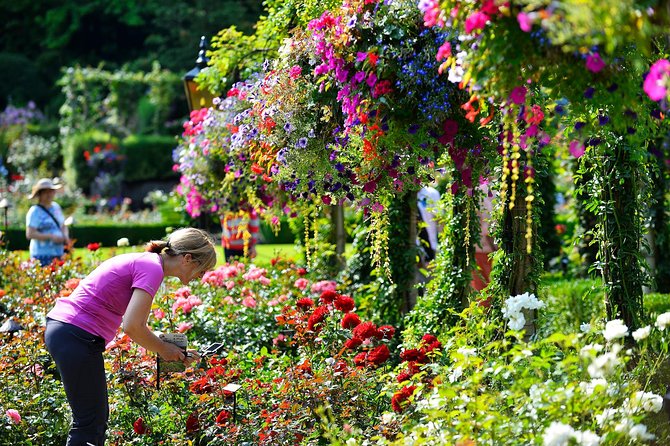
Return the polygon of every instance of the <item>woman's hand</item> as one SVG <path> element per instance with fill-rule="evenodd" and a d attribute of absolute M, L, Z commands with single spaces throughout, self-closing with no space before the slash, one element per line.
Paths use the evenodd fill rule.
<path fill-rule="evenodd" d="M 157 352 L 163 360 L 170 361 L 185 361 L 187 359 L 186 352 L 180 347 L 174 344 L 167 342 L 163 341 L 163 347 Z"/>

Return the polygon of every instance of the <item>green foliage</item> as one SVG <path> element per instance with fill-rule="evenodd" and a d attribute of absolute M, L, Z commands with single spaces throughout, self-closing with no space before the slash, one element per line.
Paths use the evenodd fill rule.
<path fill-rule="evenodd" d="M 172 169 L 172 153 L 176 146 L 176 142 L 175 138 L 170 136 L 148 135 L 132 135 L 120 141 L 120 148 L 126 159 L 123 171 L 123 179 L 128 182 L 154 180 L 177 179 L 177 175 Z"/>
<path fill-rule="evenodd" d="M 670 311 L 670 294 L 655 293 L 651 293 L 644 296 L 644 307 L 645 313 L 649 319 L 653 319 L 655 317 L 659 315 Z"/>
<path fill-rule="evenodd" d="M 30 101 L 35 101 L 42 103 L 48 100 L 48 94 L 49 88 L 40 72 L 39 66 L 37 62 L 24 55 L 13 52 L 0 52 L 0 64 L 3 68 L 0 72 L 0 106 L 4 107 L 8 103 L 19 105 L 24 105 Z"/>
<path fill-rule="evenodd" d="M 605 299 L 604 288 L 600 280 L 592 279 L 586 279 L 577 281 L 570 279 L 558 279 L 544 286 L 540 286 L 538 293 L 539 297 L 552 311 L 541 311 L 538 321 L 538 337 L 547 337 L 553 333 L 562 332 L 577 333 L 581 331 L 582 324 L 590 324 L 605 317 Z"/>
<path fill-rule="evenodd" d="M 263 5 L 264 13 L 256 23 L 254 34 L 246 34 L 235 25 L 220 31 L 212 39 L 210 57 L 210 67 L 199 76 L 199 81 L 212 91 L 222 93 L 234 83 L 249 78 L 253 74 L 261 71 L 261 66 L 265 60 L 271 60 L 277 57 L 277 52 L 283 40 L 288 37 L 291 30 L 304 27 L 312 19 L 318 17 L 325 11 L 333 8 L 340 3 L 339 0 L 311 0 L 307 1 L 291 0 L 264 0 Z"/>

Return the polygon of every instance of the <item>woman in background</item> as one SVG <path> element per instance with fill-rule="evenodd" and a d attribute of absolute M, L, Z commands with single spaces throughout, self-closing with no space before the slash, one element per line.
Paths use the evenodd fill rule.
<path fill-rule="evenodd" d="M 69 243 L 69 237 L 68 230 L 64 223 L 64 218 L 60 205 L 53 200 L 57 190 L 61 189 L 62 185 L 56 184 L 50 179 L 42 178 L 34 184 L 30 198 L 38 198 L 38 203 L 30 208 L 26 216 L 26 236 L 30 241 L 29 249 L 30 257 L 39 261 L 42 266 L 49 265 L 53 260 L 63 256 L 65 245 Z"/>

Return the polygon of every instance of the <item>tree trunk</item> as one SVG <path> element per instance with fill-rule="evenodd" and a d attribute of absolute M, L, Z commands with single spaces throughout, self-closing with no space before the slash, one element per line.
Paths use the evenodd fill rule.
<path fill-rule="evenodd" d="M 335 248 L 335 254 L 331 260 L 333 268 L 338 272 L 344 269 L 345 265 L 344 255 L 346 244 L 346 234 L 344 226 L 344 207 L 341 205 L 332 205 L 330 208 L 331 232 L 329 235 L 330 242 Z"/>

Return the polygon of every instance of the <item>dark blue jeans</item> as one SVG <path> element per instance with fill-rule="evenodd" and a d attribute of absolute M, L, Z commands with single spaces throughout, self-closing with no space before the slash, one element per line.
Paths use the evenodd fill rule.
<path fill-rule="evenodd" d="M 68 437 L 67 446 L 100 446 L 104 445 L 109 413 L 107 387 L 103 356 L 105 345 L 104 339 L 75 326 L 48 318 L 45 333 L 45 343 L 58 368 L 73 416 L 73 423 Z"/>

